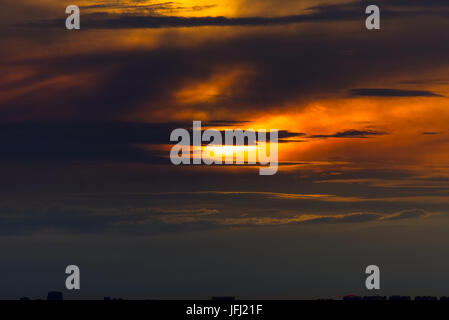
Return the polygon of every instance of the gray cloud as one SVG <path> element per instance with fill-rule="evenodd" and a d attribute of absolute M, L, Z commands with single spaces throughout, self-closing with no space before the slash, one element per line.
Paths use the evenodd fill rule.
<path fill-rule="evenodd" d="M 173 41 L 162 39 L 160 46 L 150 49 L 137 48 L 73 54 L 69 51 L 63 51 L 54 56 L 44 58 L 3 60 L 3 66 L 29 68 L 30 76 L 3 85 L 0 90 L 17 90 L 31 88 L 21 98 L 7 101 L 2 111 L 2 119 L 9 121 L 28 117 L 60 119 L 71 118 L 116 121 L 141 110 L 148 112 L 159 110 L 194 110 L 198 112 L 215 113 L 220 118 L 225 111 L 238 112 L 268 111 L 293 106 L 299 108 L 316 99 L 343 97 L 353 88 L 369 88 L 365 89 L 353 89 L 353 94 L 412 97 L 417 95 L 432 97 L 438 94 L 423 90 L 408 90 L 385 91 L 381 89 L 369 89 L 375 83 L 382 83 L 399 76 L 404 79 L 411 79 L 448 66 L 449 34 L 438 31 L 447 28 L 448 21 L 432 17 L 425 17 L 416 20 L 406 28 L 395 28 L 392 24 L 386 33 L 360 32 L 363 25 L 355 24 L 350 27 L 341 29 L 325 24 L 319 33 L 298 27 L 287 32 L 273 28 L 269 32 L 257 31 L 248 34 L 238 27 L 232 37 L 214 37 L 197 43 L 193 46 L 173 45 Z M 180 102 L 175 97 L 175 93 L 191 84 L 208 82 L 224 70 L 241 70 L 243 65 L 249 69 L 227 87 L 224 92 L 205 102 Z M 50 88 L 38 86 L 64 75 L 84 77 L 87 73 L 101 75 L 101 81 L 81 84 L 78 91 L 71 88 Z M 127 17 L 113 22 L 126 28 Z M 38 113 L 28 113 L 29 107 L 40 105 Z M 89 30 L 82 31 L 89 40 Z M 357 19 L 360 20 L 360 12 L 357 8 Z M 173 17 L 162 17 L 162 22 Z M 86 45 L 81 39 L 79 46 Z M 131 17 L 140 20 L 146 17 Z M 432 36 L 439 32 L 439 38 Z M 66 108 L 59 108 L 62 102 Z"/>
<path fill-rule="evenodd" d="M 330 216 L 313 218 L 300 223 L 312 223 L 310 224 L 319 223 L 360 223 L 374 221 L 389 221 L 409 219 L 414 219 L 427 217 L 433 214 L 421 209 L 412 209 L 410 210 L 406 210 L 390 214 L 370 213 L 355 213 L 342 215 L 334 217 Z"/>
<path fill-rule="evenodd" d="M 92 10 L 93 9 L 130 9 L 134 10 L 138 12 L 144 12 L 148 14 L 155 14 L 163 12 L 166 13 L 170 13 L 184 11 L 200 11 L 218 6 L 214 4 L 199 6 L 201 5 L 191 6 L 181 6 L 174 2 L 170 2 L 165 2 L 149 4 L 133 5 L 118 2 L 114 3 L 100 3 L 91 5 L 79 6 L 80 9 Z M 142 1 L 133 1 L 136 2 L 144 2 Z"/>
<path fill-rule="evenodd" d="M 98 28 L 113 29 L 141 28 L 166 28 L 214 26 L 259 26 L 282 25 L 288 24 L 321 21 L 335 21 L 357 19 L 360 15 L 360 11 L 342 9 L 329 11 L 328 8 L 316 8 L 317 12 L 305 14 L 277 17 L 241 17 L 237 18 L 219 17 L 191 17 L 169 16 L 129 14 L 108 14 L 100 12 L 87 14 L 83 15 L 83 28 L 90 29 Z M 48 20 L 31 22 L 21 25 L 27 27 L 48 27 L 52 28 L 61 26 L 61 20 Z"/>
<path fill-rule="evenodd" d="M 197 217 L 214 215 L 219 212 L 214 209 L 203 208 L 193 209 L 169 209 L 146 207 L 128 207 L 112 208 L 108 207 L 102 208 L 98 207 L 72 206 L 57 204 L 37 204 L 33 205 L 27 204 L 23 206 L 5 206 L 0 208 L 1 223 L 0 230 L 0 235 L 22 235 L 45 232 L 77 234 L 101 233 L 105 232 L 134 233 L 138 234 L 142 232 L 149 234 L 173 231 L 185 231 L 190 229 L 195 230 L 202 229 L 207 225 L 209 230 L 215 223 L 204 221 L 193 221 Z M 163 221 L 167 217 L 175 220 L 171 223 Z M 176 217 L 183 220 L 176 222 Z"/>
<path fill-rule="evenodd" d="M 236 18 L 220 17 L 193 17 L 165 16 L 157 13 L 162 12 L 171 13 L 179 11 L 197 11 L 213 7 L 215 5 L 187 7 L 177 6 L 172 2 L 168 2 L 141 7 L 118 4 L 104 4 L 87 6 L 86 9 L 116 8 L 125 9 L 135 9 L 138 13 L 130 14 L 106 14 L 102 12 L 96 12 L 84 15 L 83 22 L 83 28 L 106 28 L 110 29 L 125 28 L 155 28 L 178 27 L 221 26 L 261 26 L 323 21 L 340 21 L 361 19 L 366 5 L 357 1 L 340 4 L 324 4 L 313 6 L 307 9 L 305 13 L 294 15 L 275 17 L 240 17 Z M 441 10 L 448 8 L 447 2 L 439 0 L 422 1 L 416 0 L 411 2 L 402 0 L 390 1 L 381 0 L 375 3 L 383 8 L 383 18 L 428 14 L 445 15 Z M 61 20 L 50 20 L 28 23 L 27 26 L 55 27 L 61 25 Z"/>
<path fill-rule="evenodd" d="M 418 209 L 413 209 L 409 210 L 406 210 L 395 213 L 385 217 L 383 217 L 383 220 L 398 220 L 416 218 L 426 217 L 430 215 L 431 214 L 425 211 L 426 210 Z"/>
<path fill-rule="evenodd" d="M 176 209 L 172 208 L 119 206 L 114 208 L 93 206 L 71 206 L 60 204 L 35 204 L 37 205 L 13 206 L 4 206 L 0 208 L 0 215 L 2 222 L 0 226 L 0 235 L 23 235 L 37 233 L 52 233 L 85 234 L 96 233 L 145 234 L 149 235 L 158 233 L 196 231 L 221 228 L 269 226 L 308 224 L 361 223 L 376 221 L 394 221 L 406 219 L 415 219 L 428 217 L 433 214 L 421 209 L 412 209 L 389 213 L 365 212 L 320 215 L 296 214 L 292 211 L 288 214 L 280 212 L 274 216 L 268 212 L 252 211 L 243 210 L 246 214 L 234 215 L 217 209 L 200 207 L 185 209 Z"/>
<path fill-rule="evenodd" d="M 370 130 L 361 130 L 363 131 L 351 129 L 353 130 L 351 130 L 341 131 L 334 134 L 324 135 L 313 135 L 306 137 L 309 138 L 367 138 L 371 136 L 375 136 L 384 135 L 387 133 L 383 132 L 382 132 Z"/>
<path fill-rule="evenodd" d="M 0 124 L 0 163 L 45 163 L 49 164 L 62 163 L 68 164 L 83 163 L 148 163 L 168 164 L 167 153 L 142 149 L 139 145 L 150 145 L 173 144 L 170 140 L 170 133 L 176 128 L 185 128 L 191 132 L 192 122 L 150 123 L 122 122 L 70 122 L 64 121 L 54 122 L 36 122 Z M 229 126 L 235 126 L 247 123 L 243 121 L 216 120 L 202 123 L 203 127 L 224 125 Z M 279 142 L 293 142 L 288 138 L 304 136 L 304 133 L 296 133 L 281 129 L 278 133 Z M 258 135 L 255 141 L 244 141 L 252 144 L 258 142 Z M 268 132 L 266 139 L 271 139 Z M 226 133 L 222 132 L 223 138 Z"/>
<path fill-rule="evenodd" d="M 380 97 L 442 97 L 442 95 L 437 94 L 433 92 L 424 90 L 404 90 L 398 89 L 376 88 L 361 88 L 357 89 L 351 89 L 351 95 L 354 96 Z"/>
<path fill-rule="evenodd" d="M 78 93 L 68 89 L 55 89 L 44 96 L 33 90 L 19 99 L 6 102 L 2 111 L 3 119 L 25 118 L 30 105 L 40 105 L 40 112 L 34 117 L 59 119 L 68 117 L 110 120 L 118 120 L 125 114 L 138 110 L 144 104 L 146 110 L 194 108 L 198 111 L 212 112 L 219 111 L 268 110 L 282 107 L 293 102 L 301 106 L 312 99 L 338 96 L 361 82 L 372 81 L 409 73 L 424 72 L 443 67 L 447 64 L 446 54 L 449 41 L 444 33 L 439 40 L 427 36 L 429 31 L 412 31 L 399 44 L 386 38 L 356 37 L 350 39 L 338 36 L 324 43 L 307 35 L 294 37 L 281 35 L 260 34 L 251 36 L 238 35 L 230 39 L 217 39 L 189 48 L 163 48 L 152 50 L 113 51 L 73 55 L 68 53 L 63 57 L 57 57 L 10 62 L 11 65 L 27 66 L 36 74 L 13 85 L 15 89 L 47 81 L 63 74 L 80 75 L 93 72 L 104 73 L 105 78 L 94 92 L 87 87 Z M 188 83 L 203 82 L 208 80 L 222 68 L 233 69 L 243 65 L 251 66 L 256 72 L 240 78 L 227 89 L 227 94 L 205 103 L 194 103 L 183 105 L 173 99 L 173 93 Z M 422 43 L 433 50 L 417 50 L 416 43 Z M 363 91 L 358 94 L 389 94 L 383 91 Z M 352 47 L 351 56 L 338 54 Z M 408 96 L 417 94 L 433 96 L 425 92 L 408 92 Z M 395 90 L 390 95 L 406 94 Z M 66 108 L 58 108 L 62 100 Z M 414 70 L 408 69 L 406 65 L 414 65 Z M 398 64 L 398 59 L 405 63 Z"/>

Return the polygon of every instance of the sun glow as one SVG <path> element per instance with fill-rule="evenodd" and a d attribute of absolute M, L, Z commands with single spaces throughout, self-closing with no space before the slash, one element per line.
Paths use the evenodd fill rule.
<path fill-rule="evenodd" d="M 202 153 L 202 157 L 208 159 L 216 161 L 216 160 L 223 161 L 229 157 L 233 157 L 235 162 L 245 162 L 252 158 L 257 159 L 258 147 L 257 145 L 240 146 L 218 145 L 208 145 L 200 148 Z"/>

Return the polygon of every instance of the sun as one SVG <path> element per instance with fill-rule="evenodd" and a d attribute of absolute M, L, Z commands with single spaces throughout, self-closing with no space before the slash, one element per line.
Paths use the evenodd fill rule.
<path fill-rule="evenodd" d="M 217 161 L 223 161 L 232 157 L 236 163 L 241 162 L 245 163 L 247 160 L 252 158 L 257 159 L 258 146 L 256 145 L 241 146 L 221 145 L 209 145 L 200 147 L 203 159 L 207 159 Z"/>

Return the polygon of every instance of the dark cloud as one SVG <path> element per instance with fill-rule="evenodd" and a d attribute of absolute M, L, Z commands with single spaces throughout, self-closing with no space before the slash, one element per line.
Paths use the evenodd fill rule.
<path fill-rule="evenodd" d="M 383 6 L 389 6 L 393 7 L 397 6 L 402 7 L 444 7 L 448 8 L 449 7 L 449 3 L 447 1 L 443 0 L 378 0 L 376 2 Z"/>
<path fill-rule="evenodd" d="M 167 2 L 148 4 L 135 5 L 125 4 L 117 2 L 118 3 L 107 3 L 97 4 L 91 5 L 79 6 L 80 9 L 92 10 L 93 9 L 126 9 L 149 14 L 157 14 L 161 12 L 171 13 L 175 12 L 184 11 L 200 11 L 218 6 L 214 4 L 209 5 L 183 6 L 177 5 L 177 2 Z M 138 0 L 134 2 L 139 2 Z"/>
<path fill-rule="evenodd" d="M 25 118 L 52 119 L 71 118 L 117 121 L 143 110 L 151 116 L 152 111 L 164 111 L 169 116 L 175 112 L 193 110 L 221 117 L 224 112 L 231 112 L 237 118 L 240 112 L 268 111 L 293 106 L 300 108 L 312 100 L 345 96 L 351 88 L 368 88 L 373 84 L 400 76 L 409 79 L 434 70 L 440 70 L 448 65 L 449 33 L 440 32 L 437 39 L 433 35 L 449 26 L 444 20 L 438 25 L 428 23 L 430 19 L 418 19 L 405 30 L 393 28 L 384 33 L 368 33 L 363 31 L 363 24 L 336 34 L 331 25 L 323 33 L 300 29 L 287 32 L 278 31 L 246 33 L 237 27 L 234 36 L 209 38 L 192 46 L 175 46 L 172 41 L 161 39 L 161 45 L 151 49 L 136 48 L 73 54 L 67 50 L 49 58 L 17 59 L 3 62 L 3 66 L 15 66 L 29 69 L 32 74 L 26 78 L 4 85 L 0 90 L 17 90 L 29 88 L 21 98 L 5 101 L 2 110 L 2 119 L 6 121 Z M 220 94 L 205 102 L 182 102 L 176 99 L 176 93 L 192 84 L 209 82 L 217 75 L 229 70 L 247 69 Z M 399 96 L 437 96 L 434 92 L 384 89 L 353 89 L 352 95 Z M 89 82 L 79 84 L 76 88 L 38 86 L 64 75 L 74 77 L 74 82 L 90 74 L 98 75 L 99 81 L 95 77 Z M 39 112 L 29 112 L 34 106 L 39 106 Z M 80 31 L 86 32 L 85 39 L 89 39 L 89 31 Z M 80 46 L 87 45 L 81 39 Z M 128 21 L 123 17 L 123 26 Z M 357 16 L 360 21 L 360 11 Z"/>
<path fill-rule="evenodd" d="M 354 214 L 350 214 L 341 216 L 333 217 L 321 217 L 315 218 L 301 222 L 300 223 L 310 224 L 335 223 L 359 223 L 373 221 L 378 220 L 382 216 L 378 214 L 368 213 L 356 213 Z"/>
<path fill-rule="evenodd" d="M 306 137 L 309 138 L 366 138 L 370 136 L 375 136 L 384 135 L 387 133 L 378 131 L 368 130 L 362 131 L 352 129 L 354 130 L 349 130 L 338 132 L 334 134 L 326 135 L 313 135 Z"/>
<path fill-rule="evenodd" d="M 309 224 L 327 224 L 360 223 L 375 221 L 391 221 L 424 218 L 432 215 L 426 211 L 421 209 L 405 210 L 388 214 L 383 214 L 375 212 L 364 212 L 335 214 L 312 217 L 308 215 L 294 214 L 287 215 L 279 211 L 276 217 L 272 217 L 272 212 L 249 211 L 245 209 L 246 215 L 233 215 L 227 212 L 223 213 L 216 209 L 201 207 L 186 209 L 173 208 L 169 206 L 165 208 L 147 206 L 139 207 L 128 205 L 109 207 L 75 205 L 36 203 L 29 203 L 18 206 L 14 205 L 0 207 L 0 235 L 23 235 L 46 232 L 73 234 L 112 233 L 140 235 L 144 234 L 148 235 L 164 233 L 208 230 L 220 228 L 267 226 Z"/>
<path fill-rule="evenodd" d="M 99 162 L 112 163 L 120 162 L 143 163 L 169 163 L 164 158 L 165 154 L 154 151 L 148 151 L 136 146 L 143 144 L 162 144 L 169 143 L 170 131 L 185 124 L 179 123 L 152 124 L 144 123 L 99 123 L 47 122 L 45 123 L 16 123 L 0 124 L 0 162 L 7 163 L 53 163 L 66 164 Z"/>
<path fill-rule="evenodd" d="M 212 121 L 207 121 L 202 123 L 202 126 L 232 126 L 245 125 L 251 122 L 249 121 L 231 120 L 210 120 Z"/>
<path fill-rule="evenodd" d="M 167 159 L 168 153 L 144 150 L 140 145 L 174 144 L 170 140 L 170 133 L 177 128 L 183 128 L 190 131 L 191 140 L 188 144 L 192 144 L 192 123 L 186 122 L 160 123 L 103 122 L 68 122 L 17 123 L 0 124 L 0 162 L 7 163 L 55 163 L 64 164 L 101 162 L 114 163 L 170 163 Z M 279 142 L 289 142 L 288 138 L 301 136 L 305 134 L 292 132 L 281 129 L 278 133 Z M 245 121 L 232 121 L 220 120 L 216 121 L 205 122 L 205 125 L 221 125 L 225 124 L 236 125 L 245 123 Z M 260 136 L 256 135 L 256 141 L 250 141 L 246 139 L 245 143 L 255 144 Z M 270 141 L 270 134 L 267 133 L 266 141 Z M 222 136 L 225 137 L 225 132 L 221 131 Z"/>
<path fill-rule="evenodd" d="M 305 14 L 277 17 L 245 17 L 231 18 L 219 16 L 220 17 L 192 17 L 170 16 L 127 14 L 107 14 L 99 12 L 83 15 L 83 28 L 88 29 L 100 28 L 113 29 L 142 28 L 166 28 L 214 26 L 259 26 L 282 25 L 294 23 L 312 22 L 319 21 L 334 21 L 355 19 L 360 17 L 360 10 L 347 10 L 343 8 L 331 11 L 326 8 L 317 8 L 317 12 Z M 59 20 L 50 20 L 46 21 L 32 22 L 21 26 L 29 27 L 58 27 L 63 23 Z"/>
<path fill-rule="evenodd" d="M 357 13 L 360 18 L 360 13 L 364 13 L 367 6 L 372 4 L 378 6 L 381 10 L 381 16 L 384 18 L 388 18 L 410 16 L 417 16 L 429 14 L 443 16 L 448 12 L 444 10 L 449 8 L 448 2 L 444 0 L 432 0 L 428 1 L 424 0 L 377 0 L 372 3 L 363 3 L 359 1 L 355 1 L 337 4 L 322 4 L 310 7 L 309 10 L 315 10 L 316 13 L 326 14 L 330 17 L 337 16 L 342 12 L 352 12 Z"/>
<path fill-rule="evenodd" d="M 356 89 L 351 89 L 351 95 L 354 96 L 380 97 L 438 97 L 442 97 L 442 95 L 437 94 L 430 91 L 420 90 L 405 90 L 397 89 L 375 88 L 360 88 Z"/>
<path fill-rule="evenodd" d="M 408 80 L 399 82 L 402 84 L 411 85 L 444 85 L 449 83 L 449 80 L 445 79 L 417 79 L 413 80 Z"/>
<path fill-rule="evenodd" d="M 85 9 L 106 9 L 110 8 L 121 9 L 132 9 L 146 13 L 124 14 L 106 14 L 102 11 L 83 15 L 83 28 L 106 28 L 110 29 L 125 28 L 155 28 L 178 27 L 223 26 L 257 26 L 278 25 L 296 23 L 327 21 L 334 21 L 355 20 L 364 15 L 367 4 L 357 1 L 348 3 L 338 4 L 322 4 L 307 8 L 306 13 L 294 15 L 275 17 L 239 17 L 235 18 L 221 17 L 187 17 L 159 15 L 158 12 L 198 11 L 214 7 L 214 5 L 204 6 L 185 7 L 175 6 L 173 2 L 169 2 L 144 6 L 133 6 L 117 4 L 106 4 L 86 6 Z M 411 2 L 403 1 L 379 1 L 375 3 L 383 8 L 382 17 L 395 17 L 426 14 L 438 14 L 441 9 L 448 8 L 447 2 L 438 0 L 424 1 L 415 0 Z M 29 23 L 27 26 L 45 26 L 52 27 L 61 25 L 61 21 L 56 20 Z"/>
<path fill-rule="evenodd" d="M 385 37 L 354 37 L 350 39 L 339 36 L 321 41 L 320 37 L 314 39 L 308 35 L 293 37 L 280 34 L 256 34 L 250 37 L 237 35 L 231 39 L 215 39 L 194 47 L 178 48 L 163 47 L 153 50 L 127 50 L 91 53 L 39 59 L 11 62 L 10 64 L 30 68 L 35 74 L 14 84 L 15 90 L 34 84 L 44 83 L 64 74 L 76 77 L 92 73 L 103 75 L 104 79 L 93 89 L 87 84 L 82 85 L 83 90 L 64 88 L 33 89 L 21 98 L 5 102 L 2 109 L 2 120 L 19 119 L 25 117 L 62 119 L 68 118 L 116 120 L 140 109 L 150 110 L 181 110 L 188 107 L 204 112 L 269 110 L 293 103 L 301 105 L 312 99 L 336 96 L 361 82 L 371 81 L 409 72 L 422 72 L 440 68 L 447 64 L 446 53 L 449 48 L 447 34 L 442 33 L 439 41 L 422 33 L 411 31 L 409 35 L 405 35 L 400 44 Z M 192 83 L 209 81 L 212 76 L 223 70 L 237 68 L 243 65 L 250 66 L 256 71 L 241 77 L 232 83 L 225 94 L 208 102 L 182 104 L 173 97 L 173 93 Z M 403 91 L 376 91 L 357 91 L 358 94 L 399 94 L 406 95 Z M 416 49 L 416 43 L 423 43 L 423 47 L 433 47 L 432 51 Z M 350 56 L 338 54 L 349 48 L 354 52 Z M 39 113 L 30 113 L 30 107 L 39 105 Z M 407 65 L 413 65 L 415 69 L 409 69 Z M 14 88 L 2 88 L 9 91 Z M 432 93 L 423 93 L 430 97 Z"/>
<path fill-rule="evenodd" d="M 86 234 L 110 232 L 145 234 L 153 234 L 179 231 L 196 231 L 214 228 L 214 223 L 205 221 L 184 221 L 184 223 L 165 223 L 162 218 L 168 216 L 172 218 L 177 217 L 184 217 L 193 218 L 197 216 L 206 216 L 216 214 L 216 210 L 204 208 L 193 209 L 189 210 L 153 208 L 149 207 L 139 208 L 102 208 L 75 206 L 38 204 L 32 205 L 28 203 L 21 207 L 0 207 L 0 214 L 2 222 L 0 226 L 0 235 L 25 235 L 46 232 L 53 232 L 67 234 Z"/>
<path fill-rule="evenodd" d="M 305 133 L 293 132 L 286 130 L 278 130 L 278 143 L 284 143 L 303 142 L 307 142 L 304 140 L 291 139 L 289 138 L 299 137 L 303 137 L 306 135 Z M 251 140 L 251 141 L 247 138 L 245 138 L 245 145 L 251 144 L 253 145 L 257 143 L 260 139 L 261 135 L 256 131 L 256 133 L 255 140 Z M 270 141 L 271 139 L 270 128 L 266 128 L 267 131 L 265 135 L 265 141 Z M 225 138 L 226 134 L 225 130 L 220 132 L 223 138 L 223 144 L 226 144 Z M 235 145 L 236 143 L 236 139 L 233 139 L 233 142 L 229 144 L 231 145 Z M 234 130 L 238 129 L 239 128 L 234 128 Z M 204 143 L 207 144 L 209 143 Z"/>
<path fill-rule="evenodd" d="M 429 213 L 424 210 L 420 209 L 414 209 L 410 210 L 405 210 L 389 216 L 382 218 L 385 220 L 396 220 L 407 219 L 424 217 L 429 216 Z"/>
<path fill-rule="evenodd" d="M 410 210 L 406 210 L 395 213 L 390 214 L 368 213 L 356 213 L 343 215 L 332 217 L 333 216 L 320 217 L 314 218 L 300 223 L 314 224 L 317 223 L 360 223 L 372 221 L 388 221 L 408 219 L 412 219 L 428 217 L 431 214 L 421 209 L 412 209 Z"/>

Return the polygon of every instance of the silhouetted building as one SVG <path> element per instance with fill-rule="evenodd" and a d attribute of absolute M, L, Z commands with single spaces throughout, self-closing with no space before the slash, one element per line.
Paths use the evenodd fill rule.
<path fill-rule="evenodd" d="M 47 296 L 47 300 L 54 300 L 52 301 L 59 300 L 63 300 L 63 293 L 61 292 L 56 291 L 52 291 L 50 292 L 49 292 Z"/>
<path fill-rule="evenodd" d="M 21 297 L 20 300 L 21 301 L 27 301 L 32 300 L 28 297 L 24 296 L 25 297 Z"/>
<path fill-rule="evenodd" d="M 449 300 L 449 297 L 445 296 L 442 296 L 441 298 L 440 296 L 440 300 L 447 301 Z"/>
<path fill-rule="evenodd" d="M 398 300 L 407 301 L 411 300 L 411 297 L 409 296 L 404 296 L 396 295 L 392 295 L 394 296 L 390 296 L 389 299 L 390 300 Z"/>
<path fill-rule="evenodd" d="M 387 297 L 385 296 L 365 296 L 364 295 L 363 300 L 372 301 L 380 301 L 387 300 Z"/>
<path fill-rule="evenodd" d="M 438 298 L 434 296 L 417 296 L 416 295 L 415 300 L 420 301 L 433 301 L 438 300 Z"/>
<path fill-rule="evenodd" d="M 343 300 L 346 301 L 361 301 L 363 297 L 354 295 L 350 294 L 352 295 L 347 295 L 343 297 Z"/>

